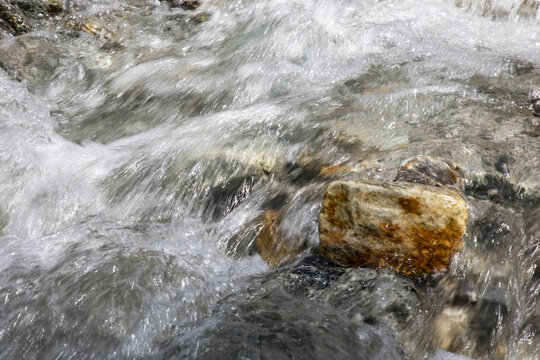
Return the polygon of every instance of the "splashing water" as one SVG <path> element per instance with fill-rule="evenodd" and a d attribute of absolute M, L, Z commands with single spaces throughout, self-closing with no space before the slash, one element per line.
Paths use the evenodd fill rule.
<path fill-rule="evenodd" d="M 467 357 L 502 359 L 535 359 L 540 356 L 539 239 L 540 120 L 532 115 L 531 102 L 540 98 L 540 11 L 537 1 L 429 1 L 407 0 L 363 1 L 205 1 L 195 12 L 171 6 L 168 2 L 133 0 L 69 2 L 69 13 L 44 20 L 28 34 L 0 38 L 0 358 L 102 359 L 193 358 L 270 358 L 293 357 L 371 359 L 459 359 Z M 326 181 L 317 174 L 332 166 L 350 164 L 359 177 L 392 179 L 397 165 L 418 154 L 445 157 L 460 165 L 466 175 L 466 192 L 471 218 L 465 248 L 456 256 L 449 274 L 436 284 L 418 284 L 388 272 L 363 269 L 347 270 L 326 264 L 303 263 L 318 243 L 317 217 Z M 266 209 L 287 208 L 280 226 L 288 241 L 304 244 L 298 264 L 273 272 L 253 250 L 257 227 L 254 222 Z"/>

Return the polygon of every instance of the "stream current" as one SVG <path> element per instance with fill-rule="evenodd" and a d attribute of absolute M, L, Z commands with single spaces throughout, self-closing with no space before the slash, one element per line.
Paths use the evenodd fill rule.
<path fill-rule="evenodd" d="M 540 97 L 540 11 L 537 1 L 304 0 L 206 0 L 194 11 L 171 6 L 168 2 L 133 0 L 68 1 L 65 13 L 40 20 L 40 25 L 24 35 L 0 37 L 0 359 L 165 359 L 169 358 L 234 359 L 540 359 L 540 189 L 540 118 L 533 116 L 532 103 Z M 357 178 L 392 179 L 399 164 L 416 155 L 443 157 L 456 163 L 464 170 L 470 219 L 465 248 L 455 258 L 447 276 L 416 282 L 386 270 L 346 269 L 332 265 L 315 255 L 318 242 L 317 219 L 326 180 L 316 176 L 325 167 L 345 164 L 354 168 Z M 280 226 L 288 241 L 301 243 L 303 250 L 294 264 L 272 271 L 253 249 L 257 229 L 254 222 L 266 209 L 287 209 Z"/>

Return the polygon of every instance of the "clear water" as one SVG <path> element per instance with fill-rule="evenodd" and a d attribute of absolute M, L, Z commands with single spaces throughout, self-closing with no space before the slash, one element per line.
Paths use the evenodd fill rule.
<path fill-rule="evenodd" d="M 0 358 L 100 359 L 193 358 L 250 358 L 313 357 L 446 359 L 475 358 L 536 359 L 540 355 L 539 240 L 540 118 L 532 116 L 531 99 L 540 98 L 540 18 L 537 1 L 420 1 L 416 0 L 354 1 L 206 1 L 194 12 L 169 7 L 164 1 L 70 1 L 70 15 L 42 21 L 40 29 L 18 37 L 4 36 L 0 46 L 0 156 Z M 326 182 L 314 177 L 323 167 L 347 163 L 359 178 L 393 178 L 397 165 L 414 155 L 440 156 L 453 160 L 465 170 L 471 222 L 465 249 L 456 257 L 450 273 L 437 284 L 419 284 L 406 326 L 369 324 L 348 307 L 332 303 L 340 287 L 352 289 L 372 274 L 337 274 L 328 293 L 295 294 L 272 282 L 275 275 L 251 248 L 254 236 L 237 236 L 277 198 L 288 209 L 281 225 L 289 240 L 306 243 L 305 257 L 316 247 L 318 206 Z M 405 280 L 383 272 L 378 296 Z"/>

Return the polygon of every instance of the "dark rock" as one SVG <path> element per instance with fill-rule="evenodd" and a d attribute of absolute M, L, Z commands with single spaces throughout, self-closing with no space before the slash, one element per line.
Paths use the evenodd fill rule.
<path fill-rule="evenodd" d="M 510 159 L 505 154 L 498 156 L 494 165 L 495 169 L 499 172 L 505 175 L 507 175 L 509 171 L 509 165 Z"/>
<path fill-rule="evenodd" d="M 488 251 L 498 248 L 504 245 L 509 246 L 514 240 L 514 233 L 518 229 L 512 229 L 515 215 L 498 205 L 490 203 L 494 205 L 488 207 L 471 225 L 470 228 L 471 235 L 475 236 L 476 241 Z"/>
<path fill-rule="evenodd" d="M 279 288 L 293 295 L 303 297 L 317 296 L 319 292 L 329 288 L 333 284 L 345 273 L 346 268 L 332 263 L 319 255 L 312 255 L 305 258 L 298 264 L 290 268 L 287 268 L 271 275 L 263 281 L 262 285 L 268 288 Z"/>
<path fill-rule="evenodd" d="M 345 268 L 332 263 L 318 255 L 313 255 L 292 266 L 272 274 L 254 286 L 254 289 L 260 288 L 268 291 L 279 290 L 296 296 L 324 302 L 333 305 L 346 317 L 357 322 L 380 326 L 386 326 L 399 333 L 418 318 L 419 295 L 415 285 L 410 279 L 396 275 L 388 271 L 380 271 L 364 268 Z"/>
<path fill-rule="evenodd" d="M 406 161 L 398 171 L 394 181 L 401 181 L 417 183 L 435 186 L 454 186 L 458 188 L 462 188 L 463 178 L 463 172 L 460 167 L 449 160 L 439 158 L 424 156 L 418 156 Z"/>
<path fill-rule="evenodd" d="M 247 289 L 222 300 L 210 316 L 196 329 L 186 334 L 180 334 L 166 345 L 167 349 L 161 358 L 190 358 L 195 357 L 204 359 L 237 358 L 289 358 L 322 359 L 336 358 L 343 359 L 408 359 L 403 348 L 396 341 L 391 327 L 401 331 L 410 320 L 415 318 L 419 299 L 413 283 L 408 279 L 399 277 L 389 272 L 379 272 L 369 269 L 348 269 L 338 266 L 315 254 L 306 258 L 298 264 L 273 272 L 255 280 Z"/>
<path fill-rule="evenodd" d="M 279 209 L 285 206 L 289 200 L 289 194 L 285 192 L 278 192 L 278 193 L 272 196 L 268 199 L 263 202 L 262 207 L 262 208 L 266 210 Z"/>
<path fill-rule="evenodd" d="M 538 188 L 535 184 L 524 186 L 517 185 L 509 181 L 502 173 L 486 173 L 476 174 L 469 179 L 465 187 L 465 194 L 480 199 L 488 199 L 494 202 L 503 204 L 513 202 L 519 202 L 522 206 L 530 208 L 536 208 L 540 203 L 540 196 Z"/>
<path fill-rule="evenodd" d="M 496 333 L 501 331 L 501 328 L 505 328 L 504 324 L 508 321 L 508 309 L 505 304 L 495 301 L 487 299 L 483 299 L 477 306 L 473 313 L 470 320 L 469 327 L 470 331 L 469 336 L 475 339 L 476 346 L 474 356 L 484 356 L 493 352 L 496 351 L 496 347 L 494 347 L 500 334 Z M 498 358 L 492 354 L 491 354 L 490 358 Z"/>
<path fill-rule="evenodd" d="M 230 297 L 221 303 L 210 318 L 194 331 L 183 335 L 174 343 L 168 345 L 168 349 L 160 358 L 169 359 L 186 358 L 209 359 L 238 358 L 253 359 L 283 359 L 288 358 L 311 359 L 328 359 L 333 358 L 357 360 L 368 359 L 406 359 L 403 351 L 391 336 L 387 335 L 368 325 L 357 326 L 342 316 L 331 306 L 294 297 L 279 291 L 271 291 L 255 297 L 242 295 Z"/>
<path fill-rule="evenodd" d="M 22 78 L 18 70 L 14 67 L 2 61 L 0 61 L 0 68 L 4 70 L 10 77 L 18 81 L 22 81 Z"/>
<path fill-rule="evenodd" d="M 200 1 L 196 0 L 170 0 L 170 6 L 174 8 L 175 7 L 180 7 L 185 10 L 194 10 L 198 8 L 201 4 Z"/>
<path fill-rule="evenodd" d="M 4 28 L 9 32 L 14 35 L 19 35 L 24 33 L 30 31 L 30 27 L 24 13 L 14 6 L 0 1 L 0 27 Z"/>
<path fill-rule="evenodd" d="M 312 163 L 294 163 L 290 162 L 285 165 L 286 179 L 294 185 L 299 186 L 303 186 L 308 184 L 314 181 L 318 174 L 321 168 L 311 167 Z"/>
<path fill-rule="evenodd" d="M 64 5 L 63 1 L 59 0 L 16 0 L 11 2 L 20 9 L 27 15 L 37 15 L 43 13 L 54 16 L 60 14 L 64 9 Z"/>
<path fill-rule="evenodd" d="M 49 0 L 44 3 L 44 11 L 50 15 L 55 15 L 59 14 L 64 10 L 64 6 L 62 1 L 58 0 Z"/>
<path fill-rule="evenodd" d="M 518 76 L 525 75 L 533 73 L 536 69 L 535 65 L 533 63 L 519 59 L 517 59 L 512 62 L 512 68 L 511 73 L 514 75 Z"/>
<path fill-rule="evenodd" d="M 243 176 L 231 177 L 226 183 L 218 184 L 210 189 L 209 188 L 204 200 L 203 211 L 202 217 L 207 221 L 217 221 L 234 209 L 239 203 L 247 197 L 258 179 L 256 175 L 243 177 Z"/>
<path fill-rule="evenodd" d="M 533 114 L 538 117 L 540 117 L 540 100 L 536 100 L 533 105 Z"/>

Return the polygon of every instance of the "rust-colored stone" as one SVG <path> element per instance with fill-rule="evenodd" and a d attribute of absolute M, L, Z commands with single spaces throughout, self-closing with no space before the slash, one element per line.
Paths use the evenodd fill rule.
<path fill-rule="evenodd" d="M 409 214 L 414 214 L 418 215 L 421 214 L 422 210 L 422 206 L 420 202 L 417 198 L 412 197 L 410 198 L 398 198 L 398 201 L 404 211 Z"/>
<path fill-rule="evenodd" d="M 462 237 L 466 229 L 467 213 L 465 202 L 456 190 L 418 184 L 378 181 L 367 182 L 337 181 L 330 184 L 327 190 L 319 218 L 320 250 L 322 254 L 331 260 L 348 266 L 367 266 L 377 268 L 391 266 L 397 271 L 412 276 L 424 276 L 432 273 L 447 270 L 454 253 L 462 247 L 463 243 Z"/>
<path fill-rule="evenodd" d="M 325 167 L 319 172 L 318 176 L 321 177 L 325 178 L 336 177 L 334 176 L 345 174 L 353 169 L 353 167 L 342 164 L 337 164 L 339 165 L 327 166 Z"/>
<path fill-rule="evenodd" d="M 293 261 L 303 248 L 304 247 L 295 246 L 295 242 L 285 238 L 279 230 L 279 212 L 276 210 L 268 210 L 259 217 L 262 226 L 260 231 L 256 238 L 255 245 L 257 250 L 261 256 L 271 268 L 277 268 L 285 265 Z"/>

